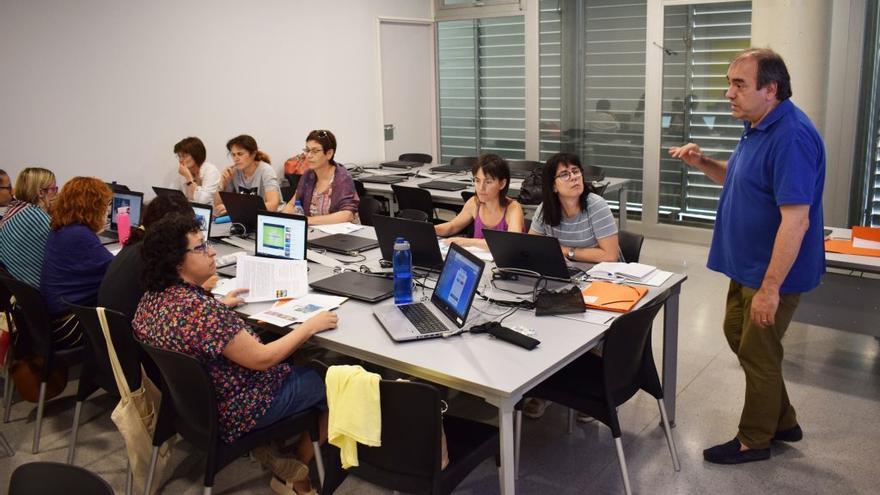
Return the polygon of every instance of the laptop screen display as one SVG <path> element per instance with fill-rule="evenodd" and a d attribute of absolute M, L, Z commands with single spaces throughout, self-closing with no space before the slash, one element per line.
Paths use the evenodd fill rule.
<path fill-rule="evenodd" d="M 456 317 L 457 323 L 463 324 L 479 282 L 482 272 L 482 266 L 467 257 L 457 249 L 450 249 L 443 269 L 438 280 L 432 299 L 437 303 L 452 311 Z"/>
<path fill-rule="evenodd" d="M 208 205 L 204 205 L 196 203 L 190 203 L 193 209 L 195 216 L 201 227 L 201 231 L 205 240 L 209 239 L 212 211 L 212 207 Z"/>
<path fill-rule="evenodd" d="M 260 212 L 257 216 L 256 245 L 255 255 L 296 260 L 306 260 L 307 222 L 306 217 L 302 216 Z"/>
<path fill-rule="evenodd" d="M 141 193 L 123 192 L 115 192 L 113 196 L 111 211 L 110 213 L 111 217 L 110 221 L 112 230 L 117 230 L 117 224 L 116 220 L 118 208 L 123 207 L 129 207 L 129 213 L 130 223 L 133 228 L 139 226 L 143 197 Z"/>

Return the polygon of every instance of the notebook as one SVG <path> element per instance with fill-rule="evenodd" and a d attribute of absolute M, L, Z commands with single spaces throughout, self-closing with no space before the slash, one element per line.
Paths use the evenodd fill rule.
<path fill-rule="evenodd" d="M 485 266 L 484 262 L 458 245 L 452 245 L 448 254 L 429 303 L 415 303 L 400 305 L 386 305 L 375 309 L 374 314 L 392 339 L 399 342 L 444 336 L 461 329 L 465 324 Z"/>
<path fill-rule="evenodd" d="M 618 312 L 626 312 L 632 309 L 644 295 L 648 292 L 647 288 L 601 281 L 593 281 L 581 291 L 584 299 L 584 302 L 588 308 Z"/>

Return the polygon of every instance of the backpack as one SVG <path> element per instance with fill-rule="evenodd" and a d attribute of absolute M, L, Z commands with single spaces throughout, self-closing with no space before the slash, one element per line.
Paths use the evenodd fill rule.
<path fill-rule="evenodd" d="M 520 193 L 517 199 L 522 205 L 538 205 L 543 201 L 542 190 L 542 184 L 543 180 L 542 176 L 543 172 L 543 166 L 534 169 L 524 180 L 520 188 Z"/>

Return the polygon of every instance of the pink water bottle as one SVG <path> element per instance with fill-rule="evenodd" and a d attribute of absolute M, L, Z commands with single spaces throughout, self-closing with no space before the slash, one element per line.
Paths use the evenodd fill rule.
<path fill-rule="evenodd" d="M 131 226 L 129 212 L 129 207 L 119 207 L 117 211 L 116 222 L 119 241 L 120 244 L 124 244 L 130 236 Z"/>

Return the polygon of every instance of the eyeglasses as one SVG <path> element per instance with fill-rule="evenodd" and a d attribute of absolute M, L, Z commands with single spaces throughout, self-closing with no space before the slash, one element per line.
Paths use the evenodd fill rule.
<path fill-rule="evenodd" d="M 572 168 L 562 172 L 555 177 L 556 179 L 560 179 L 564 181 L 567 181 L 572 179 L 576 179 L 582 176 L 582 171 L 578 168 Z"/>
<path fill-rule="evenodd" d="M 303 148 L 302 150 L 304 154 L 308 155 L 312 155 L 312 154 L 316 155 L 320 153 L 323 153 L 323 149 L 319 148 Z"/>
<path fill-rule="evenodd" d="M 188 248 L 187 251 L 199 254 L 204 254 L 202 255 L 208 254 L 209 250 L 213 248 L 213 243 L 207 241 L 203 241 L 202 243 L 192 248 Z"/>
<path fill-rule="evenodd" d="M 55 186 L 53 186 L 41 187 L 40 190 L 46 192 L 53 193 L 53 194 L 58 192 L 59 188 L 56 184 Z"/>

